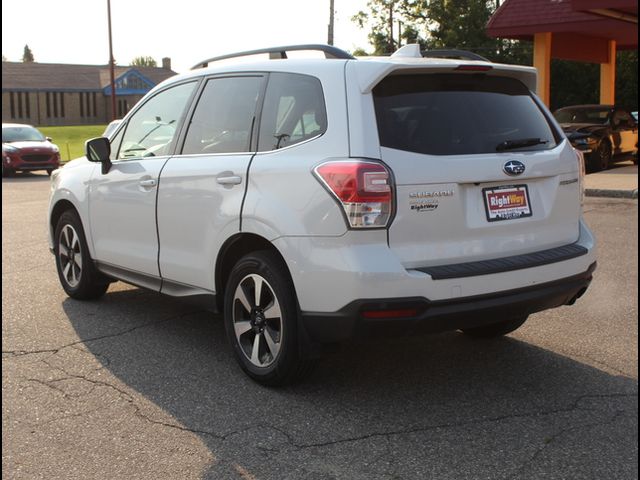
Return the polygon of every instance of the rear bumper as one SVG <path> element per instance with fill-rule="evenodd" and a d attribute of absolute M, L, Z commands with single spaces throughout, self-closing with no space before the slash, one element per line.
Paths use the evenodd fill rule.
<path fill-rule="evenodd" d="M 491 324 L 507 318 L 527 315 L 544 310 L 574 303 L 576 299 L 583 295 L 591 282 L 596 263 L 594 262 L 582 273 L 551 282 L 501 292 L 447 300 L 432 301 L 423 297 L 416 297 L 368 300 L 364 299 L 353 301 L 338 311 L 329 313 L 303 312 L 301 316 L 302 327 L 311 341 L 322 343 L 342 342 L 355 337 L 367 336 L 440 332 Z M 371 318 L 371 312 L 382 312 L 394 310 L 409 316 L 400 316 L 393 318 Z"/>
<path fill-rule="evenodd" d="M 538 251 L 516 256 L 447 266 L 454 267 L 450 276 L 448 267 L 442 276 L 443 267 L 405 267 L 387 244 L 386 231 L 351 231 L 340 237 L 280 237 L 272 242 L 281 251 L 291 274 L 300 308 L 304 312 L 321 312 L 330 314 L 341 311 L 356 299 L 388 299 L 427 298 L 431 302 L 452 301 L 526 288 L 550 283 L 585 272 L 596 260 L 596 248 L 595 239 L 585 224 L 580 222 L 578 238 L 567 253 L 564 248 L 552 248 L 552 255 Z"/>

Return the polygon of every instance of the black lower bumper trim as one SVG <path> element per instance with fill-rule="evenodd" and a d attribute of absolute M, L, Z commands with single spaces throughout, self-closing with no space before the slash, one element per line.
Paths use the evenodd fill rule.
<path fill-rule="evenodd" d="M 435 280 L 467 277 L 481 275 L 485 275 L 541 266 L 557 262 L 564 261 L 584 255 L 588 253 L 588 249 L 575 243 L 554 248 L 531 253 L 483 261 L 479 261 L 448 265 L 419 268 L 414 269 L 428 274 Z"/>
<path fill-rule="evenodd" d="M 420 297 L 385 299 L 365 299 L 353 301 L 337 312 L 328 313 L 312 312 L 301 312 L 301 322 L 310 340 L 322 343 L 342 342 L 358 336 L 368 336 L 422 333 L 433 333 L 486 325 L 510 318 L 527 315 L 544 310 L 570 304 L 583 295 L 590 283 L 596 266 L 595 261 L 584 273 L 551 282 L 503 292 L 461 298 L 453 300 L 433 301 Z M 381 311 L 394 309 L 411 310 L 415 311 L 415 316 L 402 318 L 363 318 L 364 311 Z"/>

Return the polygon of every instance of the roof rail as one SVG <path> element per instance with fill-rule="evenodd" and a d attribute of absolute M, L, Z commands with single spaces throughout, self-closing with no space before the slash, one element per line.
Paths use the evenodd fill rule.
<path fill-rule="evenodd" d="M 428 50 L 423 52 L 423 57 L 432 58 L 457 58 L 465 60 L 480 61 L 491 62 L 487 58 L 472 52 L 463 50 L 453 49 L 437 49 L 435 50 Z"/>
<path fill-rule="evenodd" d="M 343 50 L 333 46 L 322 44 L 307 44 L 303 45 L 295 45 L 258 49 L 219 56 L 210 58 L 202 61 L 192 67 L 191 70 L 207 67 L 209 63 L 228 59 L 259 54 L 268 53 L 270 59 L 284 59 L 288 58 L 286 52 L 297 51 L 319 51 L 324 52 L 326 59 L 356 59 L 351 55 Z"/>

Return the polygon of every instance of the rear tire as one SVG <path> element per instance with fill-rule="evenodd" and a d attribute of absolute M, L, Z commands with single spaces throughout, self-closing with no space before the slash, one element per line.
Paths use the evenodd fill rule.
<path fill-rule="evenodd" d="M 602 140 L 598 145 L 595 152 L 591 155 L 590 168 L 590 172 L 597 172 L 607 170 L 611 162 L 612 154 L 611 146 L 607 140 Z"/>
<path fill-rule="evenodd" d="M 309 373 L 313 366 L 313 361 L 301 357 L 299 349 L 298 332 L 298 310 L 294 287 L 287 270 L 278 256 L 271 251 L 260 251 L 242 257 L 231 271 L 225 290 L 224 319 L 227 335 L 237 361 L 248 376 L 262 384 L 272 386 L 281 386 L 297 382 Z"/>
<path fill-rule="evenodd" d="M 99 298 L 105 293 L 109 285 L 109 280 L 97 270 L 90 256 L 85 236 L 81 222 L 76 212 L 72 210 L 67 210 L 61 216 L 56 226 L 54 240 L 54 251 L 59 279 L 64 290 L 70 297 L 80 300 L 87 300 Z"/>
<path fill-rule="evenodd" d="M 526 322 L 528 315 L 517 317 L 500 322 L 488 325 L 477 327 L 462 329 L 462 332 L 467 335 L 474 338 L 496 338 L 510 333 L 516 330 Z"/>

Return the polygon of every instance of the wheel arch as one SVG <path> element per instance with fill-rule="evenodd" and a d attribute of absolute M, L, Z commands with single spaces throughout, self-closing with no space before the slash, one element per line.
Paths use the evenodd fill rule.
<path fill-rule="evenodd" d="M 73 210 L 80 217 L 79 211 L 72 202 L 66 199 L 59 199 L 55 204 L 51 210 L 49 221 L 49 226 L 51 234 L 51 238 L 55 237 L 54 236 L 55 229 L 60 218 L 65 211 L 69 210 Z"/>
<path fill-rule="evenodd" d="M 216 299 L 217 305 L 220 311 L 224 311 L 224 299 L 226 283 L 235 264 L 244 256 L 253 252 L 264 250 L 274 252 L 278 257 L 284 266 L 291 280 L 292 277 L 288 265 L 280 251 L 276 248 L 274 244 L 262 236 L 252 233 L 238 233 L 227 240 L 220 249 L 216 262 L 214 275 L 215 283 Z"/>

